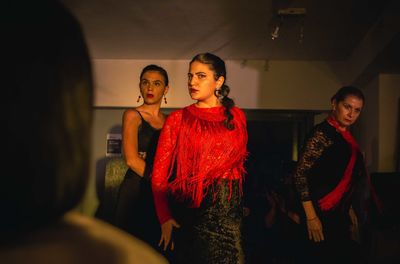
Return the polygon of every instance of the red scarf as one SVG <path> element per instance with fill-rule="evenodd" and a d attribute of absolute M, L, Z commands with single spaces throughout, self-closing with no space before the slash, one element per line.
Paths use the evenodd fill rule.
<path fill-rule="evenodd" d="M 182 120 L 179 130 L 179 134 L 173 159 L 176 165 L 176 177 L 169 185 L 171 191 L 182 198 L 191 200 L 193 202 L 192 206 L 198 207 L 206 194 L 207 188 L 223 179 L 229 180 L 231 189 L 232 180 L 239 180 L 241 186 L 244 171 L 243 163 L 247 153 L 246 149 L 247 139 L 246 122 L 243 115 L 240 114 L 241 110 L 234 108 L 231 110 L 234 116 L 233 123 L 235 127 L 233 130 L 228 130 L 224 125 L 225 116 L 224 113 L 224 107 L 200 108 L 192 105 L 183 109 Z"/>
<path fill-rule="evenodd" d="M 359 147 L 357 143 L 348 130 L 342 131 L 337 121 L 331 116 L 326 120 L 329 124 L 336 128 L 337 131 L 342 135 L 346 142 L 350 145 L 351 149 L 351 156 L 344 173 L 343 177 L 339 183 L 334 190 L 329 193 L 319 200 L 319 205 L 322 211 L 327 211 L 335 207 L 339 202 L 343 196 L 345 192 L 349 189 L 353 172 L 354 165 L 359 151 Z M 379 213 L 382 213 L 382 207 L 381 202 L 376 193 L 371 182 L 371 180 L 364 163 L 364 167 L 368 182 L 370 192 L 373 200 L 377 208 Z"/>
<path fill-rule="evenodd" d="M 345 192 L 347 192 L 350 186 L 354 167 L 357 157 L 357 153 L 359 152 L 359 148 L 357 143 L 351 134 L 348 130 L 342 131 L 337 121 L 331 116 L 327 118 L 327 122 L 331 125 L 336 128 L 337 131 L 341 134 L 344 139 L 349 145 L 351 148 L 351 156 L 346 168 L 344 174 L 342 178 L 334 190 L 333 190 L 318 201 L 320 207 L 322 211 L 327 211 L 333 208 L 338 205 L 343 196 Z"/>

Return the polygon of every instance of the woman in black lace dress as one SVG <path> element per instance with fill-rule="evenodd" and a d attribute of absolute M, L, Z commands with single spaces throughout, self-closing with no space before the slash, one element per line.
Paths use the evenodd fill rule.
<path fill-rule="evenodd" d="M 139 238 L 156 248 L 160 237 L 160 231 L 157 219 L 155 213 L 149 178 L 152 167 L 156 147 L 160 130 L 164 124 L 165 118 L 164 114 L 160 112 L 160 108 L 163 98 L 166 104 L 165 96 L 168 91 L 168 76 L 166 71 L 162 68 L 156 65 L 148 65 L 142 71 L 139 84 L 140 90 L 138 101 L 143 97 L 143 104 L 138 107 L 129 109 L 124 112 L 123 119 L 123 152 L 125 160 L 129 168 L 120 187 L 116 209 L 116 215 L 115 224 L 119 227 Z"/>
<path fill-rule="evenodd" d="M 362 155 L 356 142 L 350 133 L 349 128 L 358 118 L 364 104 L 364 96 L 358 88 L 348 86 L 340 89 L 331 99 L 332 113 L 326 120 L 315 126 L 305 143 L 294 176 L 296 186 L 300 195 L 305 214 L 309 239 L 311 240 L 311 255 L 317 263 L 341 263 L 338 261 L 355 263 L 357 259 L 357 252 L 354 241 L 351 240 L 351 226 L 357 222 L 352 205 L 353 194 L 358 193 L 357 189 L 364 184 L 367 176 Z"/>

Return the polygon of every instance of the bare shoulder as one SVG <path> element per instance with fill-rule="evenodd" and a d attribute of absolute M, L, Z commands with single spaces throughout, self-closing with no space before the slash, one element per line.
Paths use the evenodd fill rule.
<path fill-rule="evenodd" d="M 125 110 L 123 114 L 123 121 L 126 122 L 130 122 L 141 123 L 141 117 L 137 110 L 133 108 L 128 108 L 130 109 Z"/>
<path fill-rule="evenodd" d="M 124 264 L 135 263 L 142 264 L 146 263 L 151 264 L 163 264 L 168 263 L 166 259 L 145 243 L 122 231 L 108 224 L 97 219 L 70 212 L 65 215 L 57 224 L 36 231 L 31 233 L 28 238 L 17 245 L 0 251 L 0 263 L 25 263 L 28 259 L 30 264 L 52 263 L 67 264 L 71 263 L 78 264 L 90 263 L 103 264 Z"/>
<path fill-rule="evenodd" d="M 100 220 L 76 214 L 71 216 L 70 216 L 69 221 L 85 231 L 87 243 L 88 243 L 87 248 L 100 247 L 96 250 L 98 255 L 94 257 L 101 263 L 103 262 L 99 258 L 104 259 L 108 257 L 115 256 L 115 259 L 107 259 L 112 263 L 122 264 L 129 263 L 135 263 L 161 264 L 168 263 L 164 257 L 162 256 L 152 248 L 140 240 Z M 104 246 L 104 250 L 100 249 Z"/>
<path fill-rule="evenodd" d="M 133 108 L 130 108 L 125 110 L 123 115 L 128 117 L 135 118 L 140 118 L 140 115 L 137 109 Z"/>

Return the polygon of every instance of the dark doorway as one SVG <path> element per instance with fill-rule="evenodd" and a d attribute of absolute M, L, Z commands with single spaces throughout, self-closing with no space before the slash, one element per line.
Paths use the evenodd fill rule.
<path fill-rule="evenodd" d="M 271 194 L 272 192 L 282 194 L 288 186 L 292 187 L 290 180 L 291 173 L 297 160 L 298 151 L 302 144 L 306 135 L 314 124 L 314 116 L 320 113 L 320 111 L 245 110 L 247 119 L 248 133 L 249 138 L 248 143 L 248 150 L 249 154 L 245 164 L 247 173 L 244 183 L 244 219 L 242 232 L 246 263 L 275 263 L 280 254 L 279 251 L 287 250 L 287 246 L 282 246 L 284 241 L 277 241 L 283 236 L 279 233 L 282 226 L 269 226 L 266 222 L 266 217 L 271 210 L 271 206 L 267 196 Z"/>

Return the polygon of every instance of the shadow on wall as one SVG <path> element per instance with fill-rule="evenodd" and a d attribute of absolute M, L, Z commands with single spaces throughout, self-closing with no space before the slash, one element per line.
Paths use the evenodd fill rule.
<path fill-rule="evenodd" d="M 117 198 L 118 190 L 119 186 L 122 181 L 126 171 L 127 167 L 122 157 L 121 149 L 118 151 L 109 152 L 108 146 L 106 151 L 105 156 L 97 160 L 96 165 L 96 193 L 100 202 L 95 214 L 95 216 L 108 222 L 112 222 L 112 217 L 115 207 L 115 202 Z M 121 135 L 122 131 L 122 125 L 116 125 L 109 129 L 107 135 Z"/>

